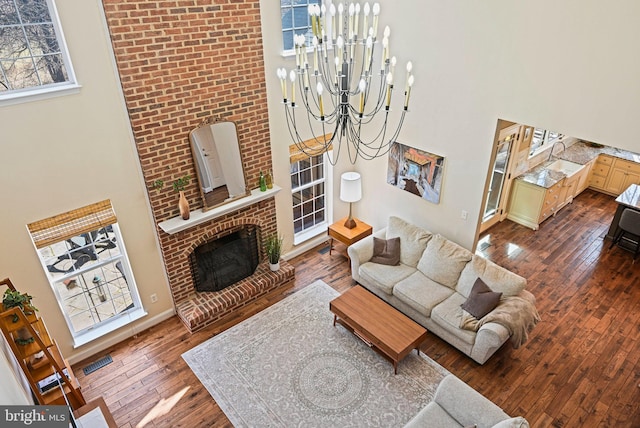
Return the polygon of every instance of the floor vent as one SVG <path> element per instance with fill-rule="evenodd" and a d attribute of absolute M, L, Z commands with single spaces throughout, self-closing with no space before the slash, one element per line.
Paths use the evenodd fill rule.
<path fill-rule="evenodd" d="M 318 253 L 322 254 L 326 254 L 330 250 L 330 246 L 325 246 L 327 247 L 324 247 L 318 250 Z"/>
<path fill-rule="evenodd" d="M 110 355 L 107 355 L 102 358 L 94 362 L 83 368 L 83 371 L 85 375 L 87 375 L 109 364 L 113 361 Z"/>

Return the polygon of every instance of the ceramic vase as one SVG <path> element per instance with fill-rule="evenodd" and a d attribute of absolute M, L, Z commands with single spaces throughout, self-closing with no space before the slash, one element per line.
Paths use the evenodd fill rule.
<path fill-rule="evenodd" d="M 183 191 L 179 191 L 179 201 L 178 203 L 180 214 L 183 220 L 188 220 L 190 216 L 190 209 L 188 201 L 185 196 Z"/>
<path fill-rule="evenodd" d="M 280 262 L 274 263 L 269 262 L 269 264 L 270 270 L 274 272 L 279 270 L 280 266 Z"/>

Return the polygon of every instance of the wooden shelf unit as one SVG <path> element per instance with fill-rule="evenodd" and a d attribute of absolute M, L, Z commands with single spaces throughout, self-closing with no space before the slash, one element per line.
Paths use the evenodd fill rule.
<path fill-rule="evenodd" d="M 51 338 L 43 320 L 34 313 L 27 315 L 18 306 L 0 313 L 0 327 L 4 336 L 30 385 L 33 394 L 39 405 L 65 405 L 65 394 L 71 408 L 76 410 L 86 404 L 78 382 L 67 360 L 63 358 L 55 342 Z M 57 384 L 49 390 L 42 392 L 38 383 L 56 374 L 59 376 L 62 389 Z M 26 345 L 22 345 L 16 342 L 20 332 L 26 330 L 35 341 Z M 14 291 L 15 289 L 9 280 L 2 280 L 0 284 L 4 284 Z M 43 355 L 39 358 L 35 358 L 39 353 Z"/>

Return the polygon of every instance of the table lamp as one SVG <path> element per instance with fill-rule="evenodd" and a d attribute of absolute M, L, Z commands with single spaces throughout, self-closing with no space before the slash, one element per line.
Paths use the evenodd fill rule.
<path fill-rule="evenodd" d="M 360 200 L 362 195 L 361 180 L 360 174 L 356 172 L 344 172 L 341 177 L 340 198 L 343 202 L 349 202 L 349 215 L 344 224 L 345 227 L 349 229 L 356 227 L 356 223 L 352 216 L 352 203 Z"/>

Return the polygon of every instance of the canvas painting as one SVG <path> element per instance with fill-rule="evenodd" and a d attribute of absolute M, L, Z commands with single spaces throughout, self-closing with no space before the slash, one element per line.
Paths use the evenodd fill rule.
<path fill-rule="evenodd" d="M 439 203 L 441 190 L 444 157 L 426 152 L 394 141 L 389 152 L 388 165 L 387 182 L 394 186 L 421 197 L 435 204 Z"/>

